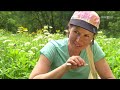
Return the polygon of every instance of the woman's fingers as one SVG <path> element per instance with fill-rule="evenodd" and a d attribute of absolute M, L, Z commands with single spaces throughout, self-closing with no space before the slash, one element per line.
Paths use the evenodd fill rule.
<path fill-rule="evenodd" d="M 84 66 L 85 65 L 85 61 L 80 57 L 78 57 L 78 58 L 80 65 L 78 66 Z"/>
<path fill-rule="evenodd" d="M 80 67 L 81 66 L 85 66 L 86 63 L 85 62 L 80 56 L 73 56 L 69 58 L 67 62 L 67 63 L 71 63 L 69 64 Z"/>
<path fill-rule="evenodd" d="M 76 66 L 78 65 L 78 63 L 75 58 L 69 58 L 68 63 L 72 63 L 70 64 Z"/>

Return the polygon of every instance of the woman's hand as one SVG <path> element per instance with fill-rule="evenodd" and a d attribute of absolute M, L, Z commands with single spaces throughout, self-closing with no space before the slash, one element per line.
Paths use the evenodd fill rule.
<path fill-rule="evenodd" d="M 79 56 L 73 56 L 69 58 L 66 63 L 70 70 L 71 69 L 75 69 L 79 67 L 87 65 L 85 61 Z"/>

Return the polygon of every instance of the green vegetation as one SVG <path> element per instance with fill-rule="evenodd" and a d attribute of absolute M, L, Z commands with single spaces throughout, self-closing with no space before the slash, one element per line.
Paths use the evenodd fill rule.
<path fill-rule="evenodd" d="M 120 47 L 119 49 L 120 43 L 120 38 L 108 38 L 100 31 L 96 39 L 96 40 L 102 48 L 106 55 L 106 58 L 113 72 L 117 79 L 118 77 L 120 80 Z"/>
<path fill-rule="evenodd" d="M 62 34 L 57 34 L 59 33 L 54 34 L 50 34 L 46 29 L 47 29 L 47 26 L 46 26 L 41 30 L 44 32 L 40 33 L 41 32 L 37 33 L 28 34 L 28 32 L 23 32 L 15 34 L 12 34 L 12 33 L 1 29 L 0 32 L 0 54 L 1 52 L 0 59 L 0 78 L 3 79 L 28 79 L 29 75 L 33 68 L 39 58 L 39 52 L 42 47 L 49 41 L 53 39 L 58 39 L 66 37 Z M 120 48 L 119 50 L 120 43 L 120 39 L 114 38 L 106 38 L 106 36 L 101 32 L 99 32 L 97 37 L 96 38 L 96 39 L 106 54 L 106 56 L 107 60 L 110 65 L 111 68 L 113 72 L 116 77 L 116 78 L 120 78 Z"/>
<path fill-rule="evenodd" d="M 47 32 L 48 33 L 42 34 L 35 34 L 37 35 L 33 34 L 35 33 L 29 34 L 26 32 L 25 32 L 14 34 L 11 33 L 1 29 L 0 32 L 0 55 L 0 78 L 5 79 L 24 79 L 28 78 L 28 77 L 30 73 L 33 68 L 33 67 L 39 58 L 40 50 L 47 42 L 53 39 L 59 39 L 64 37 L 64 35 L 56 33 L 57 34 L 51 34 Z"/>
<path fill-rule="evenodd" d="M 74 11 L 0 11 L 0 29 L 4 29 L 8 31 L 12 31 L 10 32 L 16 33 L 18 31 L 19 27 L 23 27 L 27 29 L 29 33 L 36 32 L 44 27 L 44 25 L 52 26 L 53 27 L 52 29 L 48 28 L 48 31 L 53 34 L 54 32 L 55 34 L 57 29 L 59 29 L 60 32 L 63 33 L 63 29 L 64 31 L 67 27 L 67 25 Z M 106 36 L 111 38 L 112 37 L 118 38 L 120 34 L 119 30 L 120 28 L 120 11 L 96 11 L 99 15 L 101 19 L 100 30 L 101 31 L 103 31 Z"/>

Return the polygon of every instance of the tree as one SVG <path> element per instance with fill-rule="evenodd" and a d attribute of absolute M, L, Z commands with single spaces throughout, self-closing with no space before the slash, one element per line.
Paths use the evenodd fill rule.
<path fill-rule="evenodd" d="M 100 30 L 102 30 L 107 37 L 119 37 L 120 33 L 119 31 L 120 27 L 120 18 L 119 14 L 120 16 L 120 11 L 98 11 L 99 16 L 100 14 L 101 19 Z"/>

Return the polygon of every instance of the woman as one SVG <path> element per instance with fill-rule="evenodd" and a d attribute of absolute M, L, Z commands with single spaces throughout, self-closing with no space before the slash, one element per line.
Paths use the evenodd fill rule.
<path fill-rule="evenodd" d="M 97 32 L 98 27 L 99 29 L 100 19 L 97 13 L 93 11 L 75 11 L 69 22 L 68 27 L 69 33 L 68 38 L 66 38 L 62 40 L 53 40 L 47 43 L 40 51 L 40 58 L 36 65 L 32 71 L 30 75 L 29 79 L 87 79 L 89 75 L 90 69 L 88 60 L 86 52 L 86 47 L 91 44 L 91 48 L 94 56 L 94 61 L 96 69 L 101 79 L 115 79 L 114 75 L 113 75 L 111 70 L 108 64 L 105 59 L 105 55 L 104 53 L 96 41 L 94 41 L 94 38 Z"/>

